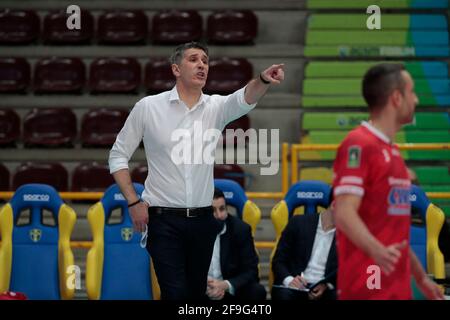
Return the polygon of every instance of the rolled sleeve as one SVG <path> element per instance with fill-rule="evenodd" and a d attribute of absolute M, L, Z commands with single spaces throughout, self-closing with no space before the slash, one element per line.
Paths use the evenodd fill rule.
<path fill-rule="evenodd" d="M 129 168 L 128 163 L 131 157 L 141 141 L 143 136 L 144 129 L 143 122 L 143 111 L 145 103 L 142 99 L 135 106 L 129 115 L 123 127 L 117 136 L 116 140 L 109 154 L 109 168 L 111 174 L 119 170 Z"/>

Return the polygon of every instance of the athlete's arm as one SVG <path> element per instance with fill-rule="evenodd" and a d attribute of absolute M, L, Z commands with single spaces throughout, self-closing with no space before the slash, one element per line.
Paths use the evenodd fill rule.
<path fill-rule="evenodd" d="M 407 245 L 406 241 L 399 243 L 393 244 L 387 247 L 382 244 L 379 240 L 374 237 L 358 214 L 358 210 L 361 203 L 361 197 L 353 194 L 341 194 L 336 197 L 335 208 L 335 219 L 336 227 L 348 237 L 354 244 L 368 255 L 373 258 L 376 264 L 381 268 L 384 273 L 389 274 L 393 271 L 401 255 L 401 249 Z"/>
<path fill-rule="evenodd" d="M 411 270 L 414 277 L 416 281 L 418 287 L 427 299 L 436 300 L 443 300 L 444 298 L 442 291 L 437 284 L 430 279 L 429 278 L 423 268 L 420 262 L 416 256 L 411 248 L 409 248 L 410 261 L 411 265 Z"/>

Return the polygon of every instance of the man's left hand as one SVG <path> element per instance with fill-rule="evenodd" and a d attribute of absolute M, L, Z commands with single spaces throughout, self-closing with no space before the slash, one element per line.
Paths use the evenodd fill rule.
<path fill-rule="evenodd" d="M 315 300 L 320 299 L 327 288 L 327 285 L 324 283 L 320 283 L 311 290 L 310 290 L 308 294 L 308 298 L 311 300 Z"/>

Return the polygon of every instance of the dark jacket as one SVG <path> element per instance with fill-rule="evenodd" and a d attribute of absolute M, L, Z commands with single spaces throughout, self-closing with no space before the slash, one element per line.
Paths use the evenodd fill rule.
<path fill-rule="evenodd" d="M 228 280 L 236 290 L 243 286 L 252 282 L 259 282 L 258 271 L 258 257 L 255 249 L 250 226 L 238 218 L 229 215 L 225 221 L 226 225 L 226 232 L 220 236 L 220 259 L 222 276 L 224 280 Z"/>
<path fill-rule="evenodd" d="M 291 218 L 288 223 L 282 234 L 272 261 L 272 269 L 274 276 L 274 284 L 282 284 L 283 280 L 289 275 L 294 276 L 298 275 L 305 270 L 311 257 L 315 237 L 320 215 L 318 214 L 312 214 L 308 215 L 297 215 Z M 328 282 L 336 286 L 336 281 L 337 261 L 335 237 L 334 238 L 329 252 L 325 270 L 325 282 Z"/>

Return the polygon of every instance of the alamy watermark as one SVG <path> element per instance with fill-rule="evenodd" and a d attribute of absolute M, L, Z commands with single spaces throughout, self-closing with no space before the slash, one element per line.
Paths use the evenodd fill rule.
<path fill-rule="evenodd" d="M 279 169 L 279 129 L 260 129 L 258 130 L 251 128 L 245 131 L 241 129 L 226 129 L 224 139 L 221 139 L 222 135 L 221 131 L 215 128 L 211 128 L 204 130 L 202 121 L 195 121 L 192 129 L 177 129 L 173 131 L 170 138 L 174 144 L 171 151 L 171 159 L 176 165 L 217 164 L 257 164 L 258 162 L 266 167 L 259 168 L 261 175 L 274 175 L 278 173 Z M 224 146 L 224 141 L 233 141 L 233 143 L 226 143 Z M 236 148 L 234 143 L 236 140 Z"/>

